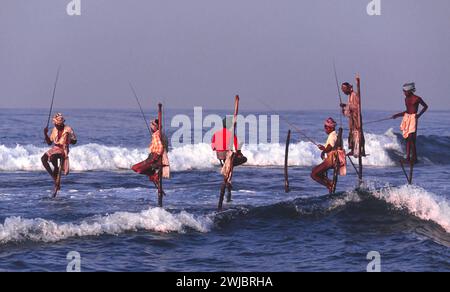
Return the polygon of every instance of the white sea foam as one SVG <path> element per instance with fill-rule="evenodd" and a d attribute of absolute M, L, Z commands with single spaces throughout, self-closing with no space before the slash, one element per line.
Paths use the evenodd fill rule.
<path fill-rule="evenodd" d="M 410 186 L 406 185 L 398 188 L 389 188 L 371 192 L 375 197 L 383 200 L 399 209 L 405 210 L 409 213 L 423 220 L 433 221 L 450 233 L 450 203 L 445 199 L 416 186 Z"/>
<path fill-rule="evenodd" d="M 340 208 L 340 207 L 345 206 L 349 203 L 356 203 L 361 202 L 361 199 L 358 193 L 354 191 L 348 191 L 342 195 L 334 198 L 331 200 L 331 204 L 328 209 L 329 211 Z"/>
<path fill-rule="evenodd" d="M 211 219 L 207 217 L 197 217 L 184 211 L 177 214 L 170 213 L 160 208 L 152 208 L 139 213 L 119 212 L 104 216 L 99 216 L 77 223 L 69 223 L 59 224 L 55 222 L 38 218 L 36 219 L 26 219 L 19 217 L 12 217 L 6 218 L 4 224 L 0 224 L 0 243 L 29 241 L 42 242 L 55 242 L 73 237 L 96 236 L 108 234 L 109 235 L 117 235 L 126 232 L 144 230 L 166 233 L 174 232 L 183 233 L 189 228 L 204 233 L 209 232 L 213 224 Z"/>
<path fill-rule="evenodd" d="M 147 150 L 91 144 L 72 147 L 70 155 L 71 159 L 71 170 L 78 171 L 113 170 L 129 169 L 132 165 L 145 159 L 147 155 Z M 172 149 L 169 155 L 172 171 L 182 171 L 194 169 L 210 169 L 218 165 L 217 159 L 208 144 L 195 144 Z M 25 146 L 19 145 L 9 148 L 0 144 L 0 171 L 43 171 L 40 158 L 47 149 L 30 145 Z M 401 151 L 401 145 L 391 129 L 384 135 L 366 134 L 366 150 L 370 155 L 363 160 L 366 166 L 393 166 L 395 162 L 390 159 L 388 154 L 389 150 Z M 261 144 L 259 145 L 245 145 L 242 151 L 248 158 L 248 166 L 283 166 L 285 146 L 281 144 Z M 311 143 L 305 142 L 290 144 L 289 163 L 292 166 L 308 167 L 320 163 L 320 151 Z"/>

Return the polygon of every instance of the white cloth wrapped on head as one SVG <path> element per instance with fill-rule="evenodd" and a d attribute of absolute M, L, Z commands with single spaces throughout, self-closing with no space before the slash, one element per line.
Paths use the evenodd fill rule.
<path fill-rule="evenodd" d="M 54 115 L 53 120 L 54 125 L 55 125 L 59 126 L 64 124 L 65 122 L 65 120 L 62 114 L 60 113 L 58 113 Z"/>
<path fill-rule="evenodd" d="M 415 92 L 416 90 L 415 83 L 413 82 L 411 83 L 407 83 L 403 85 L 403 90 L 409 92 L 407 91 Z"/>

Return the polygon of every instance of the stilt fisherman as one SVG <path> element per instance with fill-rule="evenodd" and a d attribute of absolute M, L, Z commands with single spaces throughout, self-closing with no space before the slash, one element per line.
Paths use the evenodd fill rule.
<path fill-rule="evenodd" d="M 342 103 L 341 105 L 343 114 L 349 119 L 349 131 L 348 144 L 350 152 L 346 155 L 357 158 L 366 156 L 365 147 L 365 139 L 364 134 L 362 130 L 361 107 L 360 92 L 355 92 L 352 85 L 348 82 L 344 82 L 341 87 L 342 90 L 345 95 L 349 96 L 348 103 L 346 104 Z M 360 77 L 357 75 L 356 80 L 358 90 L 360 87 Z"/>
<path fill-rule="evenodd" d="M 407 143 L 406 146 L 406 162 L 413 164 L 417 163 L 417 152 L 416 148 L 417 130 L 418 121 L 422 116 L 428 109 L 428 106 L 423 99 L 415 94 L 416 90 L 415 83 L 406 83 L 403 87 L 403 91 L 406 98 L 405 99 L 406 110 L 400 113 L 393 115 L 393 119 L 403 117 L 400 128 L 402 132 L 403 136 Z M 422 109 L 419 114 L 419 106 L 422 106 Z"/>
<path fill-rule="evenodd" d="M 318 145 L 318 148 L 322 151 L 322 155 L 321 155 L 324 160 L 321 164 L 313 168 L 311 175 L 311 178 L 328 189 L 330 193 L 334 192 L 336 187 L 334 182 L 328 178 L 327 173 L 329 170 L 333 169 L 339 173 L 334 174 L 344 176 L 346 175 L 346 159 L 345 152 L 342 146 L 342 134 L 340 138 L 336 130 L 337 123 L 330 116 L 325 122 L 324 127 L 325 131 L 328 135 L 327 141 L 325 145 Z"/>
<path fill-rule="evenodd" d="M 226 188 L 228 191 L 227 202 L 232 202 L 232 185 L 231 181 L 232 177 L 232 171 L 234 167 L 239 166 L 247 162 L 247 158 L 242 154 L 241 150 L 241 146 L 236 135 L 234 135 L 231 129 L 233 128 L 233 121 L 232 117 L 228 118 L 223 118 L 223 128 L 214 134 L 212 140 L 212 148 L 216 153 L 218 159 L 222 167 L 222 173 L 224 176 L 224 186 L 222 186 L 223 192 Z M 233 152 L 233 145 L 236 150 L 236 152 Z M 218 204 L 220 205 L 219 210 L 221 207 L 221 203 Z M 233 162 L 231 166 L 231 161 Z"/>
<path fill-rule="evenodd" d="M 55 184 L 55 187 L 53 197 L 55 197 L 60 189 L 61 174 L 68 175 L 70 171 L 69 156 L 69 145 L 75 145 L 77 142 L 77 138 L 72 128 L 65 124 L 65 119 L 61 113 L 57 113 L 53 118 L 54 127 L 49 137 L 48 135 L 49 129 L 45 127 L 44 131 L 45 141 L 49 146 L 53 144 L 55 145 L 43 155 L 41 159 L 43 165 L 46 170 L 53 179 Z M 53 165 L 53 170 L 50 165 L 49 162 Z"/>
<path fill-rule="evenodd" d="M 132 170 L 140 174 L 148 176 L 149 180 L 154 183 L 155 187 L 158 189 L 158 193 L 160 197 L 159 202 L 160 207 L 162 207 L 162 196 L 166 194 L 162 190 L 161 178 L 170 178 L 170 166 L 168 156 L 168 141 L 164 134 L 162 133 L 160 125 L 159 119 L 154 119 L 151 123 L 152 138 L 149 147 L 149 155 L 147 159 L 133 166 Z"/>

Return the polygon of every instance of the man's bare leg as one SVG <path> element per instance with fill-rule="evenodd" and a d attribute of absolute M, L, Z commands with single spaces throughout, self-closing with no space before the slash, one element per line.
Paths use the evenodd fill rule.
<path fill-rule="evenodd" d="M 58 159 L 57 158 L 53 158 L 51 161 L 51 162 L 53 166 L 53 176 L 56 177 L 59 171 Z"/>
<path fill-rule="evenodd" d="M 416 141 L 416 133 L 414 133 L 410 135 L 411 141 L 411 155 L 412 155 L 411 159 L 411 163 L 415 164 L 417 161 Z"/>
<path fill-rule="evenodd" d="M 54 192 L 53 197 L 55 198 L 57 195 L 58 191 L 60 191 L 61 187 L 61 181 L 62 169 L 64 161 L 62 157 L 59 155 L 55 155 L 51 158 L 51 162 L 54 167 L 54 171 L 53 169 L 54 175 Z M 58 165 L 58 161 L 60 161 L 60 165 Z"/>
<path fill-rule="evenodd" d="M 329 165 L 329 163 L 325 162 L 321 164 L 314 168 L 311 174 L 311 178 L 315 181 L 324 186 L 330 191 L 331 191 L 333 187 L 332 183 L 325 175 L 325 174 L 328 170 L 332 168 L 332 165 Z"/>
<path fill-rule="evenodd" d="M 155 168 L 151 168 L 144 172 L 141 173 L 149 177 L 149 179 L 154 185 L 157 190 L 158 198 L 158 204 L 160 204 L 162 197 L 166 195 L 162 189 L 162 187 L 160 183 L 159 174 L 158 170 Z"/>
<path fill-rule="evenodd" d="M 49 158 L 47 154 L 44 154 L 41 158 L 41 160 L 42 164 L 48 173 L 53 179 L 54 180 L 56 180 L 56 178 L 54 170 L 51 169 L 49 162 Z"/>
<path fill-rule="evenodd" d="M 347 153 L 347 156 L 351 156 L 350 157 L 354 155 L 354 147 L 352 133 L 350 132 L 348 140 L 349 153 Z"/>
<path fill-rule="evenodd" d="M 60 166 L 58 164 L 58 160 L 62 159 L 58 156 L 56 156 L 51 159 L 51 162 L 54 168 L 53 172 L 53 176 L 55 181 L 55 189 L 59 191 L 60 189 L 60 185 L 58 183 L 58 178 L 60 170 Z"/>
<path fill-rule="evenodd" d="M 411 160 L 411 152 L 413 145 L 413 140 L 414 134 L 410 134 L 407 139 L 406 148 L 406 162 L 410 162 Z"/>

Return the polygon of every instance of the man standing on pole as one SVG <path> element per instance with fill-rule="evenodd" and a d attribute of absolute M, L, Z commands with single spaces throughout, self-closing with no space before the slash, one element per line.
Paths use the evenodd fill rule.
<path fill-rule="evenodd" d="M 349 119 L 349 131 L 348 146 L 350 151 L 347 155 L 357 158 L 366 156 L 365 147 L 365 139 L 362 127 L 361 108 L 360 81 L 360 77 L 358 75 L 356 79 L 358 91 L 355 92 L 352 85 L 347 82 L 343 83 L 341 89 L 345 95 L 349 96 L 348 103 L 346 104 L 342 103 L 341 106 L 343 114 Z"/>

